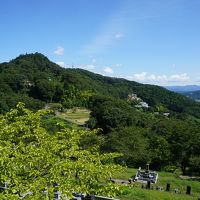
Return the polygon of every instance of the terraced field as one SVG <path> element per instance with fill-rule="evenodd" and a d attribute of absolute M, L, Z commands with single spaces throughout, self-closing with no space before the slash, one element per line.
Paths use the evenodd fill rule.
<path fill-rule="evenodd" d="M 78 125 L 84 125 L 87 120 L 88 122 L 90 115 L 90 111 L 88 109 L 82 108 L 74 108 L 72 109 L 66 109 L 62 112 L 56 112 L 56 115 L 60 118 L 64 119 L 70 122 L 74 123 Z"/>

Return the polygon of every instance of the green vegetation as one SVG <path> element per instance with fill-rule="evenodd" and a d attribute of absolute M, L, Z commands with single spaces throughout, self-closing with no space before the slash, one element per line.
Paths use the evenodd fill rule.
<path fill-rule="evenodd" d="M 122 100 L 114 100 L 110 98 L 98 97 L 94 97 L 93 103 L 91 107 L 91 117 L 87 125 L 92 128 L 102 128 L 102 134 L 105 138 L 105 142 L 102 146 L 102 150 L 112 152 L 119 152 L 124 154 L 118 162 L 123 163 L 125 162 L 129 167 L 136 167 L 143 166 L 147 163 L 151 163 L 152 168 L 157 170 L 174 168 L 181 168 L 184 174 L 191 171 L 193 165 L 193 169 L 195 164 L 190 158 L 198 156 L 200 151 L 200 125 L 198 120 L 189 116 L 173 116 L 167 117 L 143 110 L 138 110 Z M 196 170 L 192 172 L 197 172 Z"/>
<path fill-rule="evenodd" d="M 7 189 L 1 191 L 0 196 L 1 199 L 18 199 L 24 194 L 31 192 L 27 199 L 53 199 L 54 191 L 54 184 L 57 183 L 58 185 L 56 189 L 60 191 L 62 195 L 70 197 L 74 191 L 89 194 L 105 194 L 109 196 L 116 195 L 120 187 L 109 182 L 101 182 L 110 178 L 113 174 L 122 169 L 120 166 L 113 163 L 113 159 L 119 156 L 119 154 L 113 153 L 105 154 L 99 153 L 97 145 L 91 145 L 88 147 L 82 148 L 80 144 L 81 137 L 91 136 L 96 134 L 96 131 L 74 130 L 60 126 L 60 131 L 49 134 L 41 123 L 41 118 L 49 112 L 46 110 L 40 110 L 35 113 L 23 107 L 25 106 L 21 103 L 17 105 L 17 109 L 13 109 L 4 115 L 0 116 L 0 185 L 7 181 Z M 46 190 L 46 194 L 41 191 Z"/>

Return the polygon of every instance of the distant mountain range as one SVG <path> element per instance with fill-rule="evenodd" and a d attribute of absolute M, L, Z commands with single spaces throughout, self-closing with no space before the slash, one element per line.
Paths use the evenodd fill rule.
<path fill-rule="evenodd" d="M 198 90 L 196 91 L 184 92 L 180 93 L 186 96 L 199 101 L 200 99 L 200 90 Z"/>
<path fill-rule="evenodd" d="M 184 86 L 166 86 L 165 88 L 171 91 L 182 93 L 185 92 L 191 92 L 200 90 L 200 85 L 186 85 Z"/>
<path fill-rule="evenodd" d="M 173 91 L 184 95 L 191 98 L 196 100 L 200 100 L 200 85 L 187 85 L 183 86 L 166 86 L 165 88 L 171 91 Z"/>

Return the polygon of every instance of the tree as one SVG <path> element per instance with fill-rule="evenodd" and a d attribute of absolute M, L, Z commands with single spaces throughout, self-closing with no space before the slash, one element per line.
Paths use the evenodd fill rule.
<path fill-rule="evenodd" d="M 114 130 L 108 134 L 107 139 L 106 146 L 107 150 L 116 151 L 124 154 L 121 158 L 124 163 L 125 161 L 127 165 L 133 167 L 138 167 L 147 163 L 148 159 L 148 153 L 146 150 L 148 145 L 148 141 L 147 140 L 144 136 L 145 130 L 141 128 L 134 126 L 130 126 L 132 127 L 127 127 L 119 129 Z"/>
<path fill-rule="evenodd" d="M 91 113 L 91 119 L 96 122 L 96 127 L 98 128 L 102 128 L 104 133 L 105 134 L 106 134 L 116 128 L 120 128 L 132 125 L 137 123 L 139 119 L 138 117 L 138 113 L 133 109 L 125 102 L 118 100 L 112 100 L 114 99 L 107 100 L 101 99 L 97 99 L 97 103 L 95 101 L 93 107 L 91 107 L 92 112 Z M 89 123 L 90 125 L 90 120 Z"/>
<path fill-rule="evenodd" d="M 106 182 L 113 174 L 121 169 L 121 167 L 113 163 L 113 159 L 119 156 L 119 154 L 100 154 L 97 146 L 91 146 L 90 148 L 84 149 L 79 145 L 81 138 L 88 135 L 93 135 L 98 131 L 71 130 L 63 127 L 61 131 L 53 134 L 48 134 L 41 124 L 41 117 L 49 111 L 44 110 L 40 110 L 35 113 L 25 108 L 23 103 L 19 103 L 16 108 L 5 114 L 0 116 L 0 183 L 7 182 L 8 188 L 1 193 L 0 192 L 0 197 L 5 199 L 19 199 L 24 193 L 31 192 L 27 199 L 53 199 L 54 189 L 55 191 L 54 183 L 58 185 L 56 189 L 60 191 L 62 195 L 71 196 L 72 192 L 81 192 L 89 194 L 105 194 L 109 196 L 115 195 L 120 186 L 112 185 L 112 183 Z"/>
<path fill-rule="evenodd" d="M 190 169 L 191 171 L 196 173 L 199 174 L 200 174 L 200 156 L 193 156 L 195 157 L 191 157 L 189 161 L 190 161 Z"/>
<path fill-rule="evenodd" d="M 169 144 L 164 137 L 153 134 L 151 134 L 149 140 L 149 148 L 148 150 L 151 162 L 151 167 L 157 170 L 160 170 L 162 167 L 167 165 L 168 163 L 169 165 L 170 157 L 170 146 Z"/>
<path fill-rule="evenodd" d="M 53 98 L 53 97 L 55 94 L 55 90 L 56 90 L 54 81 L 49 78 L 49 80 L 47 79 L 41 79 L 36 82 L 36 86 L 33 87 L 31 93 L 33 96 L 44 101 L 51 102 L 52 102 Z"/>

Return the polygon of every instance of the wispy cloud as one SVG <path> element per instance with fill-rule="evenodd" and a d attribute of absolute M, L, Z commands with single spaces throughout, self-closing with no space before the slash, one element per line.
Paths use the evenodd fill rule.
<path fill-rule="evenodd" d="M 83 65 L 78 65 L 77 68 L 79 68 L 92 71 L 96 68 L 96 66 L 92 64 L 81 64 Z"/>
<path fill-rule="evenodd" d="M 162 85 L 170 83 L 186 83 L 190 81 L 190 78 L 188 74 L 186 73 L 177 74 L 167 75 L 164 74 L 160 75 L 150 74 L 146 72 L 141 72 L 143 73 L 134 74 L 133 76 L 129 76 L 125 78 L 136 81 L 143 83 L 157 84 L 161 84 Z"/>
<path fill-rule="evenodd" d="M 112 47 L 116 43 L 122 40 L 125 36 L 131 34 L 129 33 L 133 31 L 133 26 L 138 27 L 138 21 L 142 21 L 151 20 L 157 17 L 157 14 L 154 13 L 151 8 L 154 4 L 155 3 L 145 3 L 145 6 L 143 3 L 139 3 L 136 1 L 127 0 L 129 1 L 122 1 L 118 4 L 118 8 L 116 5 L 116 10 L 110 15 L 104 23 L 99 26 L 99 29 L 94 37 L 87 41 L 85 45 L 82 46 L 79 52 L 82 54 L 91 55 L 98 53 L 105 52 L 108 48 Z M 142 12 L 138 9 L 138 6 L 144 11 Z"/>
<path fill-rule="evenodd" d="M 116 66 L 114 67 L 122 67 L 122 64 L 118 63 L 114 65 Z"/>
<path fill-rule="evenodd" d="M 113 69 L 110 67 L 105 67 L 103 71 L 105 72 L 103 73 L 109 74 L 113 74 Z"/>
<path fill-rule="evenodd" d="M 62 61 L 58 61 L 55 63 L 62 67 L 65 67 L 65 63 Z"/>
<path fill-rule="evenodd" d="M 57 48 L 54 52 L 54 54 L 59 55 L 63 55 L 64 53 L 64 48 L 60 46 L 58 47 Z"/>
<path fill-rule="evenodd" d="M 111 34 L 107 33 L 103 34 L 101 34 L 95 37 L 91 42 L 87 44 L 82 48 L 81 53 L 90 55 L 91 54 L 95 54 L 103 51 L 107 48 L 111 46 L 114 40 L 114 38 Z"/>
<path fill-rule="evenodd" d="M 104 52 L 106 50 L 111 47 L 121 39 L 123 38 L 126 30 L 124 29 L 126 29 L 124 21 L 124 17 L 122 14 L 122 9 L 124 9 L 120 7 L 119 9 L 116 9 L 116 12 L 111 14 L 105 22 L 99 28 L 96 35 L 94 35 L 94 37 L 84 45 L 81 47 L 80 52 L 81 54 L 92 55 L 98 53 Z"/>

